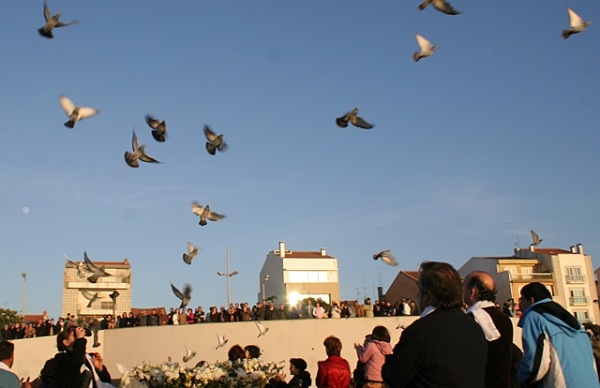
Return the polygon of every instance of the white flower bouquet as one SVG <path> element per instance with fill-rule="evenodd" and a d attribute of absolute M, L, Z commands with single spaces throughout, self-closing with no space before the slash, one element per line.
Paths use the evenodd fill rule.
<path fill-rule="evenodd" d="M 129 386 L 130 379 L 134 379 L 146 384 L 150 388 L 190 388 L 194 387 L 203 388 L 263 388 L 269 379 L 281 373 L 285 365 L 284 361 L 277 363 L 266 363 L 258 359 L 244 359 L 244 360 L 217 362 L 213 364 L 206 363 L 190 368 L 177 362 L 168 362 L 161 364 L 143 363 L 133 368 L 122 378 L 121 387 Z"/>

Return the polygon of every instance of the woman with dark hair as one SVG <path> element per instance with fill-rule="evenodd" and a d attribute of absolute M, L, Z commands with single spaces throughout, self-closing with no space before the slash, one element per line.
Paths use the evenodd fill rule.
<path fill-rule="evenodd" d="M 256 359 L 260 358 L 261 352 L 259 347 L 254 345 L 247 345 L 244 349 L 246 358 L 250 359 L 252 358 L 256 358 Z"/>
<path fill-rule="evenodd" d="M 365 383 L 362 387 L 382 387 L 384 383 L 381 373 L 382 368 L 386 361 L 385 356 L 392 353 L 392 348 L 390 344 L 390 335 L 387 329 L 383 326 L 376 326 L 373 330 L 369 340 L 365 341 L 364 347 L 356 342 L 354 345 L 359 361 L 364 364 L 364 373 Z"/>
<path fill-rule="evenodd" d="M 228 352 L 228 357 L 229 361 L 234 361 L 241 360 L 246 358 L 246 355 L 244 350 L 241 346 L 236 344 L 236 345 L 232 346 Z"/>
<path fill-rule="evenodd" d="M 348 362 L 340 356 L 342 347 L 340 339 L 334 336 L 329 336 L 324 340 L 324 344 L 328 358 L 326 360 L 318 362 L 318 371 L 316 379 L 316 384 L 318 388 L 346 388 L 350 385 L 351 379 L 350 367 Z"/>
<path fill-rule="evenodd" d="M 310 374 L 306 369 L 307 368 L 307 364 L 305 360 L 300 358 L 291 358 L 290 361 L 290 374 L 294 377 L 287 384 L 285 381 L 285 373 L 281 373 L 281 374 L 270 379 L 268 386 L 278 388 L 305 388 L 311 386 L 312 380 Z"/>

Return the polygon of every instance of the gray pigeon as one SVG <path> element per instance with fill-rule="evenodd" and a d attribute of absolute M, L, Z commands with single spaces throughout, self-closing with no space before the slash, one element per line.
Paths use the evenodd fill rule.
<path fill-rule="evenodd" d="M 207 219 L 213 221 L 217 221 L 222 220 L 226 216 L 216 213 L 212 212 L 209 207 L 209 205 L 203 208 L 201 205 L 194 201 L 191 206 L 193 213 L 201 217 L 200 218 L 199 224 L 204 227 L 207 223 Z"/>
<path fill-rule="evenodd" d="M 531 246 L 538 246 L 543 240 L 544 239 L 540 239 L 538 235 L 532 230 L 530 230 L 530 231 L 532 238 L 533 242 L 532 242 Z"/>
<path fill-rule="evenodd" d="M 192 243 L 188 242 L 188 251 L 187 255 L 186 253 L 183 254 L 183 258 L 184 262 L 191 265 L 193 258 L 200 252 L 200 248 L 193 245 Z"/>
<path fill-rule="evenodd" d="M 112 275 L 108 273 L 104 270 L 105 266 L 97 267 L 89 258 L 86 252 L 84 252 L 84 260 L 86 264 L 87 268 L 92 274 L 91 276 L 87 278 L 88 281 L 92 283 L 97 283 L 97 280 L 101 277 L 107 277 Z"/>
<path fill-rule="evenodd" d="M 87 291 L 83 290 L 81 290 L 82 295 L 87 299 L 89 300 L 89 302 L 87 306 L 87 308 L 90 308 L 93 304 L 99 297 L 98 293 L 93 294 Z"/>
<path fill-rule="evenodd" d="M 442 12 L 449 15 L 457 15 L 461 13 L 455 9 L 448 3 L 444 0 L 426 0 L 421 4 L 419 6 L 419 10 L 423 10 L 430 4 L 432 4 L 434 8 L 441 12 Z"/>
<path fill-rule="evenodd" d="M 78 107 L 67 97 L 62 94 L 59 98 L 59 102 L 62 108 L 70 119 L 64 125 L 72 129 L 76 123 L 81 120 L 87 118 L 92 117 L 99 113 L 97 109 L 86 107 Z"/>
<path fill-rule="evenodd" d="M 166 121 L 163 120 L 162 122 L 155 119 L 149 115 L 144 116 L 148 125 L 153 128 L 152 132 L 152 136 L 159 142 L 165 142 L 168 129 L 167 128 Z"/>
<path fill-rule="evenodd" d="M 162 163 L 150 156 L 145 153 L 145 144 L 140 146 L 138 140 L 134 127 L 133 133 L 132 140 L 132 145 L 133 153 L 125 152 L 125 160 L 128 165 L 133 168 L 138 168 L 139 164 L 138 159 L 144 162 L 151 163 Z"/>
<path fill-rule="evenodd" d="M 415 52 L 413 55 L 413 59 L 416 63 L 422 58 L 426 58 L 433 54 L 433 53 L 439 46 L 432 46 L 430 41 L 418 34 L 416 34 L 416 39 L 420 48 L 420 52 Z"/>
<path fill-rule="evenodd" d="M 360 108 L 358 107 L 353 110 L 347 113 L 343 117 L 336 118 L 336 122 L 339 127 L 346 128 L 349 122 L 358 127 L 365 129 L 370 129 L 374 126 L 366 122 L 360 117 L 357 114 Z"/>
<path fill-rule="evenodd" d="M 375 260 L 380 259 L 385 263 L 391 266 L 397 266 L 398 264 L 395 260 L 395 258 L 390 254 L 391 250 L 385 250 L 373 255 L 373 259 Z"/>
<path fill-rule="evenodd" d="M 206 124 L 204 128 L 204 133 L 208 141 L 206 144 L 206 148 L 208 152 L 212 155 L 216 155 L 216 150 L 223 152 L 228 148 L 227 144 L 223 140 L 223 134 L 217 135 L 213 132 L 210 129 Z"/>
<path fill-rule="evenodd" d="M 83 262 L 76 262 L 72 261 L 64 252 L 64 257 L 65 257 L 67 261 L 76 266 L 77 270 L 77 274 L 79 278 L 83 278 L 85 275 L 84 266 Z"/>
<path fill-rule="evenodd" d="M 182 301 L 181 304 L 179 308 L 185 308 L 189 302 L 191 298 L 191 294 L 192 290 L 190 285 L 189 284 L 185 284 L 183 293 L 178 289 L 171 283 L 172 290 L 175 295 Z"/>
<path fill-rule="evenodd" d="M 47 1 L 44 1 L 44 16 L 46 23 L 44 27 L 37 30 L 43 36 L 50 39 L 53 38 L 52 29 L 76 24 L 79 22 L 77 21 L 73 21 L 68 23 L 64 23 L 59 21 L 59 17 L 61 16 L 61 12 L 60 12 L 53 16 L 49 8 Z"/>
<path fill-rule="evenodd" d="M 567 7 L 569 18 L 569 23 L 572 29 L 567 30 L 563 30 L 562 35 L 563 38 L 566 39 L 571 35 L 584 31 L 592 22 L 590 21 L 584 22 L 582 18 L 571 9 Z"/>

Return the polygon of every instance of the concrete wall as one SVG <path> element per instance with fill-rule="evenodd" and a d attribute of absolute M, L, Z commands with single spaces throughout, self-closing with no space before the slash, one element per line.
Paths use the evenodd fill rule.
<path fill-rule="evenodd" d="M 375 326 L 382 325 L 388 328 L 392 338 L 392 346 L 397 343 L 402 331 L 395 328 L 401 323 L 411 323 L 419 317 L 388 317 L 382 318 L 322 319 L 268 321 L 262 322 L 270 329 L 266 335 L 258 338 L 258 330 L 254 322 L 209 323 L 175 326 L 141 327 L 106 330 L 99 333 L 99 341 L 103 344 L 94 350 L 88 340 L 88 351 L 96 351 L 102 353 L 108 369 L 113 378 L 119 378 L 116 362 L 132 367 L 144 361 L 149 361 L 158 363 L 166 361 L 168 356 L 180 361 L 187 346 L 197 352 L 197 356 L 188 363 L 190 367 L 202 359 L 211 362 L 226 360 L 229 348 L 238 343 L 243 347 L 250 344 L 258 345 L 262 350 L 261 359 L 268 362 L 286 361 L 286 371 L 289 366 L 288 362 L 291 357 L 304 358 L 308 364 L 308 370 L 314 378 L 317 371 L 317 361 L 327 359 L 322 341 L 329 335 L 335 335 L 341 339 L 343 345 L 342 354 L 354 370 L 357 360 L 356 352 L 353 347 L 353 343 L 363 343 L 365 335 L 370 333 Z M 56 352 L 56 336 L 29 339 L 15 340 L 15 362 L 12 369 L 19 377 L 38 376 L 46 360 L 54 356 Z M 230 340 L 223 348 L 215 349 L 217 345 L 216 333 L 223 335 Z M 515 343 L 521 347 L 521 330 L 516 327 L 517 320 L 513 320 L 515 327 Z"/>

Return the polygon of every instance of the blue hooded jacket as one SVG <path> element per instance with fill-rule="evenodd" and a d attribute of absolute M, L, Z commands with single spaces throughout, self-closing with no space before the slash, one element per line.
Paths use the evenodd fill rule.
<path fill-rule="evenodd" d="M 519 380 L 525 384 L 533 384 L 537 383 L 537 387 L 567 387 L 571 388 L 582 387 L 596 388 L 600 387 L 592 349 L 589 336 L 574 317 L 560 305 L 547 298 L 534 303 L 525 310 L 518 324 L 522 329 L 522 339 L 524 355 L 518 374 Z"/>

